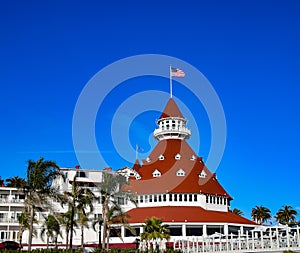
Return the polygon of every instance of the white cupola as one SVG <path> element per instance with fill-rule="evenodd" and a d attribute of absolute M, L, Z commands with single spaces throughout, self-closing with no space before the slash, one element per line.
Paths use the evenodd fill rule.
<path fill-rule="evenodd" d="M 157 121 L 158 128 L 154 130 L 154 136 L 157 140 L 172 139 L 181 139 L 181 140 L 190 138 L 191 132 L 186 126 L 186 120 L 183 116 L 176 104 L 174 100 L 170 98 L 163 112 L 160 117 Z"/>

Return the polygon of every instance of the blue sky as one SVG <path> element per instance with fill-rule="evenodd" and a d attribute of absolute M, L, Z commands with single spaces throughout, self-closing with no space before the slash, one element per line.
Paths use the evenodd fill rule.
<path fill-rule="evenodd" d="M 72 140 L 72 117 L 77 100 L 83 88 L 98 71 L 119 59 L 140 54 L 160 54 L 172 56 L 188 62 L 202 72 L 214 87 L 222 103 L 227 122 L 227 143 L 222 161 L 217 171 L 219 181 L 234 198 L 231 206 L 240 208 L 249 218 L 252 206 L 261 205 L 269 207 L 274 215 L 282 205 L 291 205 L 296 208 L 300 207 L 299 186 L 299 174 L 300 109 L 299 105 L 300 61 L 300 1 L 226 1 L 127 1 L 0 1 L 0 80 L 1 86 L 0 101 L 1 109 L 0 153 L 2 164 L 1 175 L 3 179 L 16 175 L 25 176 L 27 160 L 42 157 L 56 161 L 62 167 L 74 167 L 78 162 L 74 152 Z M 110 93 L 97 114 L 96 129 L 96 138 L 106 144 L 99 148 L 111 167 L 116 169 L 131 164 L 117 156 L 108 133 L 116 108 L 129 97 L 140 91 L 157 90 L 168 92 L 168 80 L 157 77 L 142 77 L 125 82 Z M 179 82 L 174 82 L 174 96 L 179 97 L 195 116 L 201 136 L 199 156 L 206 158 L 210 147 L 210 128 L 205 111 L 188 90 L 183 89 Z M 141 158 L 150 150 L 149 136 L 155 127 L 155 119 L 159 117 L 159 112 L 150 110 L 137 116 L 131 123 L 128 135 L 133 147 L 137 141 L 144 149 Z"/>

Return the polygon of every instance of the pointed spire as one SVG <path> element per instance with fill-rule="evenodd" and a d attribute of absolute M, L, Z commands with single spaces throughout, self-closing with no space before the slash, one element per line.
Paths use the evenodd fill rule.
<path fill-rule="evenodd" d="M 178 107 L 173 98 L 170 98 L 164 109 L 164 110 L 159 119 L 167 118 L 171 117 L 175 117 L 184 118 L 181 112 Z"/>
<path fill-rule="evenodd" d="M 166 105 L 166 106 L 163 112 L 160 117 L 157 121 L 158 128 L 154 130 L 154 136 L 157 140 L 170 139 L 187 139 L 191 136 L 191 132 L 186 126 L 186 121 L 174 100 L 170 98 Z"/>

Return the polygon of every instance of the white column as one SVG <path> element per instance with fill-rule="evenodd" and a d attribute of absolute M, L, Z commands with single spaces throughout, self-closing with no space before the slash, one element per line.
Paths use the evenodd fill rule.
<path fill-rule="evenodd" d="M 242 225 L 240 228 L 240 234 L 243 235 L 244 235 L 244 230 Z"/>
<path fill-rule="evenodd" d="M 255 231 L 251 230 L 252 236 L 252 249 L 256 248 L 254 246 L 254 232 Z"/>
<path fill-rule="evenodd" d="M 289 229 L 288 225 L 286 229 L 287 237 L 287 247 L 290 247 L 290 237 L 289 233 Z"/>
<path fill-rule="evenodd" d="M 247 229 L 246 234 L 246 245 L 247 251 L 249 248 L 249 234 L 247 233 L 249 233 Z"/>
<path fill-rule="evenodd" d="M 205 224 L 203 224 L 203 236 L 206 237 L 207 237 L 207 225 Z"/>
<path fill-rule="evenodd" d="M 121 226 L 121 238 L 125 238 L 125 227 L 123 226 Z"/>
<path fill-rule="evenodd" d="M 186 237 L 186 224 L 182 224 L 182 236 L 185 237 Z"/>
<path fill-rule="evenodd" d="M 224 224 L 224 235 L 228 235 L 228 224 Z"/>
<path fill-rule="evenodd" d="M 272 233 L 272 229 L 270 226 L 269 230 L 270 228 L 270 247 L 272 250 L 273 246 Z"/>
<path fill-rule="evenodd" d="M 241 249 L 241 232 L 239 229 L 238 234 L 238 245 L 240 251 Z"/>
<path fill-rule="evenodd" d="M 279 241 L 279 232 L 277 227 L 276 230 L 276 240 L 277 248 L 280 248 Z"/>
<path fill-rule="evenodd" d="M 264 247 L 263 235 L 263 231 L 261 229 L 261 249 L 265 248 Z"/>
<path fill-rule="evenodd" d="M 297 247 L 299 247 L 300 246 L 300 242 L 299 231 L 299 227 L 298 224 L 296 228 L 297 236 Z"/>

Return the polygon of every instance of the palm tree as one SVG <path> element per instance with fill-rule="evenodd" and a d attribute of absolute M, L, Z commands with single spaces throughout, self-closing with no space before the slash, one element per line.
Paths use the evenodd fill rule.
<path fill-rule="evenodd" d="M 87 216 L 86 210 L 88 207 L 90 212 L 94 211 L 93 210 L 93 201 L 95 197 L 94 193 L 88 188 L 84 188 L 80 186 L 76 180 L 77 176 L 75 174 L 72 184 L 72 191 L 70 192 L 63 192 L 66 197 L 70 208 L 71 214 L 70 219 L 71 217 L 70 224 L 70 247 L 72 250 L 73 238 L 73 233 L 75 221 L 74 222 L 75 213 L 82 213 Z"/>
<path fill-rule="evenodd" d="M 29 222 L 29 218 L 28 213 L 24 212 L 23 212 L 18 216 L 19 228 L 19 243 L 21 247 L 22 245 L 22 237 L 25 230 L 29 230 L 30 227 Z"/>
<path fill-rule="evenodd" d="M 103 219 L 102 214 L 98 214 L 96 220 L 95 218 L 92 224 L 92 226 L 95 232 L 96 232 L 96 225 L 98 225 L 98 247 L 101 248 L 101 228 L 103 224 Z"/>
<path fill-rule="evenodd" d="M 43 240 L 43 237 L 46 233 L 47 239 L 47 249 L 49 246 L 49 239 L 54 237 L 55 247 L 57 247 L 57 239 L 59 235 L 61 235 L 60 229 L 60 225 L 58 219 L 53 215 L 49 214 L 48 217 L 46 217 L 43 225 L 41 231 L 41 237 Z"/>
<path fill-rule="evenodd" d="M 0 175 L 0 187 L 4 187 L 4 181 L 1 177 Z"/>
<path fill-rule="evenodd" d="M 168 228 L 167 230 L 167 225 L 163 225 L 163 220 L 155 217 L 151 217 L 153 218 L 147 218 L 144 225 L 143 224 L 144 230 L 144 231 L 141 235 L 141 240 L 151 241 L 159 239 L 165 239 L 169 240 L 170 236 L 170 232 Z"/>
<path fill-rule="evenodd" d="M 79 221 L 81 228 L 81 249 L 83 249 L 84 245 L 84 228 L 89 228 L 89 223 L 88 225 L 89 220 L 87 214 L 84 212 L 80 212 L 79 215 L 78 223 Z"/>
<path fill-rule="evenodd" d="M 67 212 L 59 214 L 59 223 L 64 226 L 65 226 L 66 236 L 66 249 L 68 249 L 69 243 L 69 236 L 71 223 L 72 217 L 71 218 L 72 211 L 71 213 L 71 209 L 69 206 L 69 210 Z M 77 227 L 77 223 L 75 219 L 73 222 L 73 227 Z"/>
<path fill-rule="evenodd" d="M 7 185 L 9 187 L 14 187 L 20 189 L 25 187 L 26 186 L 26 182 L 25 179 L 19 177 L 19 176 L 16 176 L 6 179 Z"/>
<path fill-rule="evenodd" d="M 106 246 L 107 252 L 109 249 L 109 242 L 110 232 L 114 227 L 114 225 L 121 225 L 125 227 L 125 229 L 129 229 L 134 235 L 136 232 L 128 223 L 127 221 L 128 215 L 122 210 L 121 206 L 116 203 L 115 203 L 108 209 L 107 218 L 107 224 L 106 222 L 107 230 L 107 239 Z M 120 234 L 117 233 L 118 236 L 122 239 Z"/>
<path fill-rule="evenodd" d="M 296 220 L 297 211 L 296 210 L 291 207 L 293 206 L 285 205 L 287 206 L 283 206 L 280 210 L 279 208 L 278 212 L 277 212 L 275 217 L 276 221 L 284 225 L 288 225 L 290 226 L 295 224 Z"/>
<path fill-rule="evenodd" d="M 243 214 L 243 213 L 240 209 L 236 208 L 235 208 L 231 211 L 234 213 L 240 216 L 244 215 Z"/>
<path fill-rule="evenodd" d="M 254 221 L 259 224 L 262 224 L 271 219 L 271 213 L 270 209 L 263 206 L 256 206 L 256 207 L 252 209 L 252 214 L 251 214 L 253 221 Z"/>
<path fill-rule="evenodd" d="M 111 173 L 107 172 L 103 172 L 103 176 L 101 184 L 98 187 L 101 195 L 102 205 L 103 228 L 102 248 L 105 249 L 105 244 L 108 234 L 108 230 L 107 232 L 108 225 L 107 225 L 109 218 L 109 206 L 115 205 L 119 199 L 128 199 L 135 204 L 136 202 L 132 194 L 124 190 L 123 186 L 124 186 L 128 183 L 125 177 L 119 174 Z"/>
<path fill-rule="evenodd" d="M 43 159 L 45 158 L 41 158 L 36 161 L 29 160 L 27 170 L 25 191 L 26 195 L 25 205 L 26 205 L 29 211 L 29 223 L 30 227 L 29 230 L 28 247 L 28 251 L 32 250 L 31 249 L 33 233 L 33 227 L 35 211 L 38 210 L 43 210 L 46 208 L 50 208 L 50 206 L 47 202 L 49 198 L 55 196 L 57 193 L 55 189 L 51 187 L 52 181 L 57 177 L 62 175 L 59 171 L 59 166 L 53 161 L 48 161 Z"/>

